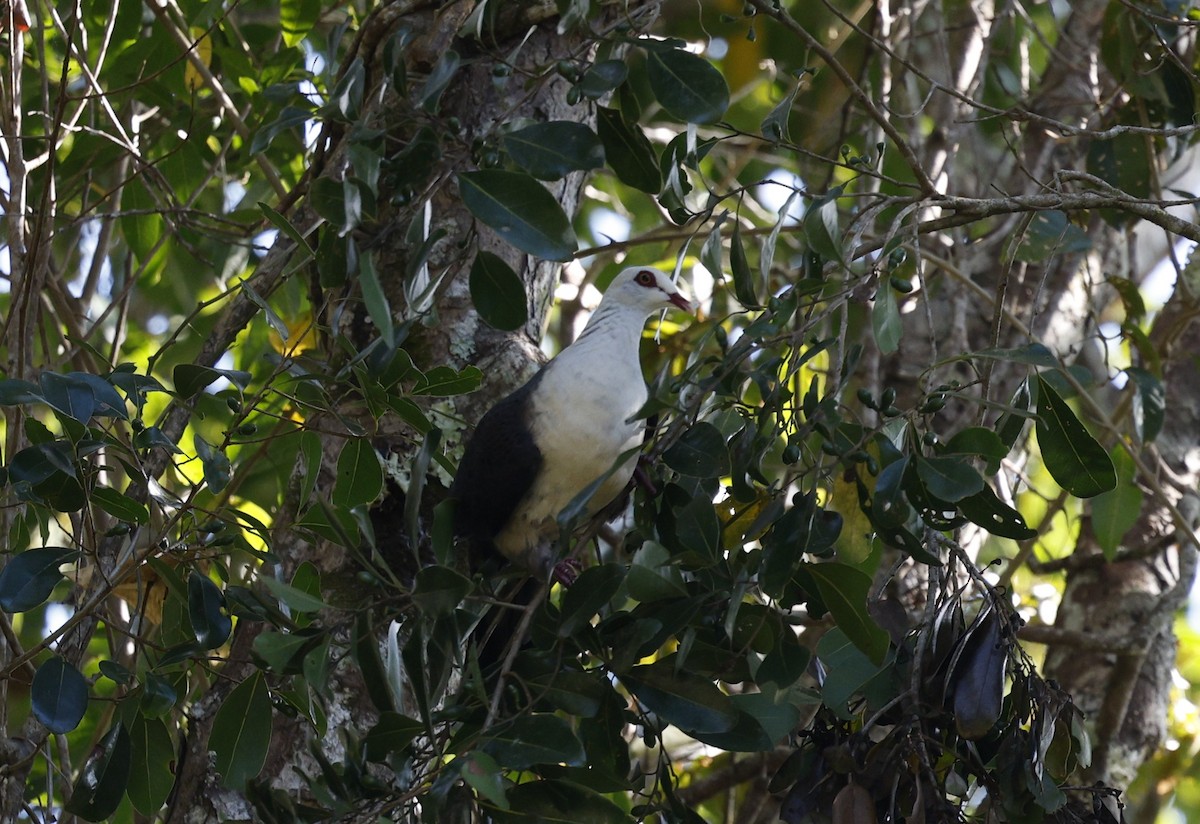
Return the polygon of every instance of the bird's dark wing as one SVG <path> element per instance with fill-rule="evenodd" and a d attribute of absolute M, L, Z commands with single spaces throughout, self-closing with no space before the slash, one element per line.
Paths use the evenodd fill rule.
<path fill-rule="evenodd" d="M 473 539 L 490 542 L 503 528 L 533 484 L 542 466 L 542 455 L 534 442 L 530 426 L 530 404 L 540 378 L 540 372 L 525 385 L 493 406 L 481 419 L 466 448 L 451 489 L 451 496 L 456 499 L 455 532 Z"/>

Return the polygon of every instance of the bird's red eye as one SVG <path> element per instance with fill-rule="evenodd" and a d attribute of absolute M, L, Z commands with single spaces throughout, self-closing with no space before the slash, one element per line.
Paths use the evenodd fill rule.
<path fill-rule="evenodd" d="M 640 285 L 647 287 L 655 285 L 655 279 L 653 273 L 648 270 L 640 270 L 635 277 L 635 282 Z"/>

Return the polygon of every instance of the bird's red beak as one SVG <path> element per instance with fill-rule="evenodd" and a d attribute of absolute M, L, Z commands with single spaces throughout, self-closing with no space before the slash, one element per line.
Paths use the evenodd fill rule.
<path fill-rule="evenodd" d="M 694 311 L 692 304 L 682 293 L 677 292 L 667 297 L 670 303 L 686 312 L 691 313 Z"/>

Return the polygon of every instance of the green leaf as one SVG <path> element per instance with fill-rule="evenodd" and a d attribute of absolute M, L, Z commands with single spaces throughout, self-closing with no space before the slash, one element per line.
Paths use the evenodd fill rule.
<path fill-rule="evenodd" d="M 371 762 L 384 762 L 390 754 L 404 751 L 416 737 L 425 731 L 424 725 L 414 719 L 396 712 L 388 710 L 380 713 L 379 721 L 367 732 L 364 742 L 365 757 Z"/>
<path fill-rule="evenodd" d="M 1143 493 L 1136 483 L 1136 468 L 1132 458 L 1124 447 L 1118 443 L 1109 454 L 1116 473 L 1117 484 L 1114 488 L 1098 495 L 1090 503 L 1093 533 L 1107 560 L 1113 560 L 1124 536 L 1136 523 L 1140 515 L 1144 497 Z"/>
<path fill-rule="evenodd" d="M 623 83 L 628 75 L 628 69 L 623 61 L 615 59 L 598 61 L 586 70 L 578 83 L 578 87 L 583 95 L 594 100 L 602 97 L 615 89 Z"/>
<path fill-rule="evenodd" d="M 194 364 L 178 364 L 173 371 L 173 379 L 176 394 L 183 399 L 190 399 L 210 385 L 220 379 L 225 378 L 243 390 L 247 387 L 252 376 L 249 372 L 234 370 L 227 370 Z"/>
<path fill-rule="evenodd" d="M 1032 263 L 1041 262 L 1055 255 L 1081 253 L 1089 251 L 1092 245 L 1088 235 L 1079 227 L 1071 223 L 1066 213 L 1058 210 L 1046 210 L 1034 214 L 1026 230 L 1019 238 L 1019 243 L 1013 255 L 1017 260 Z"/>
<path fill-rule="evenodd" d="M 60 566 L 76 557 L 77 553 L 69 548 L 54 547 L 27 550 L 9 558 L 8 562 L 0 572 L 0 610 L 10 613 L 18 613 L 28 611 L 42 604 L 51 594 L 54 588 L 64 577 L 59 570 Z"/>
<path fill-rule="evenodd" d="M 423 374 L 414 385 L 411 391 L 411 395 L 422 395 L 438 397 L 446 397 L 469 393 L 478 388 L 482 382 L 483 373 L 477 367 L 469 365 L 458 371 L 444 365 L 435 367 Z"/>
<path fill-rule="evenodd" d="M 87 709 L 89 688 L 86 680 L 74 666 L 59 656 L 53 656 L 39 666 L 32 680 L 31 689 L 32 710 L 37 719 L 52 733 L 62 734 L 74 730 L 79 724 Z"/>
<path fill-rule="evenodd" d="M 813 199 L 806 210 L 802 222 L 806 239 L 810 248 L 824 259 L 846 265 L 841 246 L 837 207 L 837 200 L 843 193 L 845 187 L 839 185 L 831 189 L 825 194 Z M 880 291 L 890 290 L 890 285 L 881 282 Z M 880 300 L 877 293 L 876 301 Z"/>
<path fill-rule="evenodd" d="M 319 18 L 322 6 L 320 0 L 281 0 L 279 8 L 280 12 L 280 28 L 285 46 L 291 48 L 300 44 Z"/>
<path fill-rule="evenodd" d="M 890 641 L 888 635 L 871 617 L 866 608 L 871 586 L 871 577 L 857 568 L 836 562 L 806 563 L 802 567 L 816 584 L 821 599 L 846 637 L 876 664 L 881 664 L 888 651 Z"/>
<path fill-rule="evenodd" d="M 391 308 L 375 266 L 372 254 L 366 253 L 358 258 L 359 265 L 358 269 L 359 281 L 365 307 L 368 315 L 379 331 L 380 337 L 389 348 L 394 348 L 396 344 L 395 335 L 395 326 Z"/>
<path fill-rule="evenodd" d="M 259 201 L 257 205 L 267 219 L 294 242 L 299 250 L 304 252 L 306 258 L 312 258 L 316 253 L 301 233 L 285 216 L 264 202 Z M 255 293 L 248 296 L 257 303 L 264 300 Z M 242 284 L 245 288 L 249 284 L 243 280 Z"/>
<path fill-rule="evenodd" d="M 141 525 L 145 525 L 149 520 L 149 512 L 146 506 L 110 488 L 98 486 L 92 490 L 91 499 L 92 503 L 118 520 Z"/>
<path fill-rule="evenodd" d="M 1116 487 L 1116 476 L 1113 464 L 1106 451 L 1091 435 L 1049 383 L 1039 375 L 1037 379 L 1037 419 L 1035 429 L 1039 448 L 1047 469 L 1058 484 L 1069 493 L 1081 498 L 1092 497 Z"/>
<path fill-rule="evenodd" d="M 872 307 L 871 320 L 876 344 L 882 354 L 890 354 L 897 351 L 903 328 L 895 296 L 890 284 L 881 281 L 877 289 Z"/>
<path fill-rule="evenodd" d="M 808 648 L 800 644 L 792 632 L 781 633 L 774 648 L 763 659 L 755 675 L 756 682 L 760 684 L 773 683 L 780 689 L 788 688 L 803 676 L 811 662 L 811 654 Z"/>
<path fill-rule="evenodd" d="M 1038 343 L 1034 343 L 1014 348 L 991 348 L 977 351 L 971 354 L 971 357 L 1006 361 L 1040 367 L 1058 368 L 1061 364 L 1058 359 L 1045 345 Z"/>
<path fill-rule="evenodd" d="M 664 49 L 654 48 L 647 51 L 647 75 L 651 89 L 665 110 L 677 119 L 690 123 L 711 123 L 717 121 L 725 112 L 729 105 L 729 90 L 723 75 L 705 59 L 680 49 Z"/>
<path fill-rule="evenodd" d="M 721 556 L 721 526 L 712 503 L 704 497 L 695 497 L 676 511 L 676 535 L 681 549 L 695 553 L 705 562 L 716 562 Z"/>
<path fill-rule="evenodd" d="M 480 251 L 475 258 L 469 277 L 469 288 L 472 301 L 481 318 L 492 327 L 502 331 L 513 331 L 522 327 L 528 319 L 527 297 L 524 285 L 520 278 L 503 259 L 489 252 Z"/>
<path fill-rule="evenodd" d="M 633 667 L 628 674 L 621 676 L 622 682 L 648 709 L 685 732 L 706 733 L 719 733 L 731 731 L 737 722 L 737 712 L 728 696 L 707 679 L 686 671 L 675 672 L 670 661 L 660 661 L 653 664 Z"/>
<path fill-rule="evenodd" d="M 926 458 L 918 456 L 916 460 L 917 474 L 928 493 L 937 499 L 952 503 L 980 492 L 985 486 L 984 479 L 966 459 L 952 456 Z"/>
<path fill-rule="evenodd" d="M 448 567 L 440 566 L 430 566 L 421 568 L 415 577 L 412 599 L 414 603 L 424 614 L 436 617 L 452 614 L 471 589 L 471 581 L 460 573 Z"/>
<path fill-rule="evenodd" d="M 597 132 L 605 151 L 606 161 L 621 182 L 646 193 L 657 194 L 662 188 L 663 182 L 661 169 L 654 148 L 643 132 L 634 124 L 627 123 L 620 110 L 597 106 Z"/>
<path fill-rule="evenodd" d="M 272 708 L 265 676 L 260 672 L 256 671 L 234 688 L 218 709 L 214 719 L 208 748 L 215 753 L 215 767 L 225 787 L 236 790 L 242 788 L 262 770 L 270 744 L 272 724 Z"/>
<path fill-rule="evenodd" d="M 1020 513 L 999 499 L 995 492 L 986 485 L 979 492 L 957 502 L 960 512 L 974 523 L 996 536 L 1005 537 L 1017 540 L 1027 540 L 1037 536 L 1037 531 L 1029 527 Z"/>
<path fill-rule="evenodd" d="M 1137 390 L 1134 400 L 1135 424 L 1140 438 L 1144 444 L 1152 443 L 1160 433 L 1165 417 L 1165 390 L 1161 381 L 1149 371 L 1139 367 L 1130 367 L 1125 370 L 1128 376 L 1134 380 Z"/>
<path fill-rule="evenodd" d="M 986 473 L 990 475 L 997 472 L 1003 459 L 1008 455 L 1009 447 L 994 430 L 984 427 L 967 427 L 955 434 L 945 444 L 944 449 L 945 453 L 960 453 L 980 456 L 986 458 Z"/>
<path fill-rule="evenodd" d="M 578 766 L 585 762 L 586 754 L 581 743 L 565 720 L 555 715 L 544 713 L 535 713 L 519 717 L 510 724 L 498 729 L 492 734 L 483 738 L 482 749 L 492 756 L 504 769 L 526 769 L 538 764 L 564 764 Z"/>
<path fill-rule="evenodd" d="M 74 380 L 68 376 L 45 371 L 39 378 L 42 394 L 48 404 L 58 411 L 79 423 L 86 424 L 91 418 L 96 407 L 96 401 L 91 387 L 80 381 Z"/>
<path fill-rule="evenodd" d="M 794 729 L 800 720 L 799 711 L 791 702 L 777 700 L 774 696 L 759 692 L 733 695 L 730 700 L 738 713 L 738 719 L 734 728 L 728 732 L 695 734 L 698 739 L 709 745 L 731 752 L 768 752 Z"/>
<path fill-rule="evenodd" d="M 312 613 L 329 607 L 320 597 L 278 580 L 271 576 L 262 576 L 258 579 L 263 583 L 273 596 L 293 611 L 303 613 Z"/>
<path fill-rule="evenodd" d="M 488 813 L 495 824 L 605 824 L 629 824 L 631 817 L 624 809 L 597 792 L 584 786 L 564 780 L 533 780 L 510 787 L 507 791 L 508 810 L 489 808 Z"/>
<path fill-rule="evenodd" d="M 97 751 L 88 759 L 72 789 L 70 799 L 64 810 L 88 821 L 100 821 L 109 817 L 115 812 L 123 797 L 129 780 L 131 747 L 129 736 L 123 725 L 118 722 L 103 738 Z"/>
<path fill-rule="evenodd" d="M 571 260 L 577 247 L 577 242 L 569 220 L 556 199 L 538 182 L 527 174 L 491 169 L 460 173 L 458 177 L 459 189 L 464 203 L 474 216 L 518 249 L 547 260 L 564 261 Z"/>
<path fill-rule="evenodd" d="M 850 640 L 840 624 L 824 634 L 817 645 L 817 656 L 824 666 L 827 674 L 825 682 L 821 687 L 822 701 L 837 712 L 847 713 L 847 703 L 854 694 L 862 692 L 873 679 L 880 675 L 881 669 L 858 646 Z"/>
<path fill-rule="evenodd" d="M 28 381 L 16 379 L 0 379 L 0 405 L 23 405 L 32 403 L 45 402 L 45 400 L 38 392 L 37 386 Z"/>
<path fill-rule="evenodd" d="M 132 805 L 145 816 L 154 817 L 165 802 L 175 782 L 173 769 L 176 759 L 176 751 L 166 724 L 158 718 L 147 718 L 139 713 L 134 719 L 129 729 L 130 747 L 130 769 L 127 792 Z"/>
<path fill-rule="evenodd" d="M 758 300 L 755 280 L 750 268 L 743 244 L 739 222 L 734 220 L 730 251 L 730 273 L 733 281 L 735 297 L 744 307 L 754 309 L 762 308 L 762 303 Z"/>
<path fill-rule="evenodd" d="M 567 638 L 575 634 L 583 625 L 588 623 L 616 595 L 625 577 L 625 566 L 609 563 L 585 569 L 574 584 L 566 590 L 562 603 L 559 623 L 556 632 L 559 638 Z"/>
<path fill-rule="evenodd" d="M 489 803 L 502 810 L 510 809 L 505 792 L 505 782 L 502 768 L 491 756 L 484 752 L 476 750 L 468 754 L 463 762 L 461 774 L 465 782 Z"/>
<path fill-rule="evenodd" d="M 253 303 L 259 307 L 272 330 L 285 342 L 289 339 L 290 331 L 285 323 L 264 298 L 257 293 L 247 282 L 243 281 L 240 285 L 243 293 Z"/>
<path fill-rule="evenodd" d="M 383 489 L 384 475 L 378 454 L 368 439 L 362 438 L 355 438 L 347 441 L 343 447 L 338 459 L 334 486 L 331 497 L 333 505 L 349 509 L 359 505 L 374 502 Z"/>
<path fill-rule="evenodd" d="M 792 108 L 801 83 L 797 82 L 760 124 L 760 131 L 763 137 L 773 143 L 777 143 L 790 140 L 789 122 Z"/>
<path fill-rule="evenodd" d="M 717 478 L 728 475 L 731 471 L 731 459 L 724 437 L 715 425 L 701 420 L 687 430 L 662 456 L 666 465 L 683 475 L 700 478 Z"/>
<path fill-rule="evenodd" d="M 208 577 L 194 571 L 189 575 L 187 587 L 189 615 L 194 635 L 200 648 L 206 650 L 215 649 L 221 646 L 229 636 L 232 629 L 232 618 L 221 611 L 224 606 L 224 598 L 219 588 Z"/>
<path fill-rule="evenodd" d="M 198 433 L 194 435 L 194 447 L 202 465 L 204 479 L 212 494 L 219 494 L 228 484 L 231 479 L 231 462 L 224 452 L 216 449 L 205 440 Z"/>
<path fill-rule="evenodd" d="M 422 106 L 428 111 L 434 111 L 442 93 L 456 74 L 461 64 L 460 54 L 451 49 L 447 49 L 441 55 L 431 71 L 418 97 L 418 105 Z"/>
<path fill-rule="evenodd" d="M 589 170 L 603 167 L 605 160 L 604 147 L 595 133 L 584 124 L 570 121 L 552 121 L 535 124 L 505 135 L 502 140 L 505 149 L 515 163 L 535 177 L 544 180 L 557 180 L 574 171 Z"/>

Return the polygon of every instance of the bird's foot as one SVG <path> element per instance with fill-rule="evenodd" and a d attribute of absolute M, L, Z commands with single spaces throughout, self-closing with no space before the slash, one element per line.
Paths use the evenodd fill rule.
<path fill-rule="evenodd" d="M 659 491 L 653 481 L 648 469 L 650 462 L 649 458 L 644 455 L 639 455 L 637 463 L 634 469 L 633 475 L 635 482 L 643 488 L 650 497 L 657 497 Z"/>
<path fill-rule="evenodd" d="M 554 567 L 551 574 L 552 581 L 558 582 L 564 587 L 570 587 L 578 578 L 582 568 L 581 564 L 577 559 L 571 558 L 567 558 L 557 563 Z"/>

